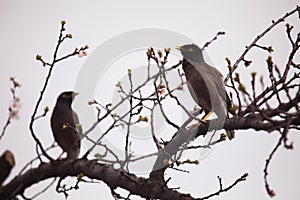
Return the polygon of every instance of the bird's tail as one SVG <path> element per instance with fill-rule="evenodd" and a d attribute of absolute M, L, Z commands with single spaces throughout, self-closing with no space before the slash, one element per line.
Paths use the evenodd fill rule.
<path fill-rule="evenodd" d="M 78 158 L 80 151 L 80 143 L 78 144 L 73 144 L 72 147 L 71 147 L 69 152 L 67 152 L 67 159 L 72 160 L 74 160 Z"/>
<path fill-rule="evenodd" d="M 228 136 L 229 140 L 231 140 L 235 137 L 235 133 L 234 130 L 226 130 L 227 138 Z"/>

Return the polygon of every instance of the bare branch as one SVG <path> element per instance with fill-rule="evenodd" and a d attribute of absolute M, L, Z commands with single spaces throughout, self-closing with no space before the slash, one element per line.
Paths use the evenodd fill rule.
<path fill-rule="evenodd" d="M 217 40 L 219 35 L 225 35 L 225 32 L 224 31 L 220 31 L 213 37 L 214 38 L 204 44 L 202 48 L 203 50 L 210 45 L 213 41 Z"/>
<path fill-rule="evenodd" d="M 246 173 L 244 174 L 233 183 L 229 186 L 225 188 L 223 188 L 222 179 L 222 178 L 218 176 L 219 184 L 220 188 L 219 191 L 216 192 L 204 197 L 197 199 L 199 200 L 203 200 L 208 199 L 214 196 L 220 195 L 221 193 L 229 191 L 231 189 L 239 183 L 246 180 L 246 178 L 248 175 L 248 173 Z"/>
<path fill-rule="evenodd" d="M 22 194 L 26 188 L 28 188 L 34 184 L 46 179 L 57 177 L 63 178 L 69 176 L 77 176 L 79 173 L 91 179 L 101 180 L 108 185 L 109 188 L 114 189 L 118 187 L 123 188 L 131 192 L 132 195 L 138 195 L 147 199 L 168 199 L 181 200 L 194 199 L 188 194 L 183 194 L 178 192 L 163 185 L 158 185 L 154 182 L 148 179 L 138 177 L 132 174 L 114 169 L 113 167 L 98 163 L 94 160 L 81 159 L 73 161 L 68 160 L 54 161 L 50 163 L 42 163 L 39 167 L 31 169 L 22 175 L 17 176 L 8 184 L 0 188 L 0 199 L 9 199 Z"/>
<path fill-rule="evenodd" d="M 295 9 L 285 14 L 285 15 L 278 19 L 274 21 L 272 21 L 272 24 L 267 28 L 252 41 L 250 45 L 246 46 L 246 48 L 245 50 L 239 58 L 237 59 L 232 68 L 232 72 L 236 70 L 240 62 L 244 59 L 245 55 L 249 52 L 250 49 L 256 45 L 257 45 L 257 43 L 262 37 L 279 24 L 279 23 L 284 22 L 285 19 L 297 12 L 299 12 L 300 8 L 297 6 Z M 227 82 L 230 76 L 229 73 L 224 80 L 225 84 Z"/>

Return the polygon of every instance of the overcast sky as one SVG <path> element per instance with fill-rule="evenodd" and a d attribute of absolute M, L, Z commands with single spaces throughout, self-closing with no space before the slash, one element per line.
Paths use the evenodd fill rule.
<path fill-rule="evenodd" d="M 96 96 L 99 87 L 103 86 L 103 81 L 109 88 L 121 75 L 107 72 L 116 68 L 126 73 L 126 67 L 146 64 L 146 60 L 137 49 L 150 45 L 162 48 L 165 44 L 173 50 L 177 42 L 179 46 L 185 42 L 193 41 L 201 46 L 219 31 L 225 31 L 226 35 L 222 37 L 208 48 L 206 52 L 213 64 L 219 68 L 222 73 L 226 74 L 226 67 L 225 56 L 233 60 L 237 59 L 247 45 L 275 19 L 280 17 L 297 6 L 298 1 L 294 0 L 236 1 L 238 0 L 220 1 L 213 0 L 209 1 L 160 1 L 156 0 L 148 1 L 77 1 L 32 1 L 0 0 L 0 65 L 1 69 L 0 78 L 0 94 L 1 98 L 0 111 L 0 125 L 4 125 L 8 112 L 7 108 L 11 100 L 9 77 L 14 76 L 22 85 L 17 94 L 22 100 L 21 118 L 17 121 L 13 121 L 6 134 L 0 142 L 0 155 L 5 149 L 9 149 L 15 154 L 16 164 L 9 179 L 16 175 L 29 159 L 35 156 L 35 146 L 28 129 L 30 117 L 47 72 L 34 58 L 37 53 L 50 60 L 56 43 L 61 20 L 67 20 L 67 32 L 73 33 L 73 39 L 67 42 L 62 49 L 61 54 L 72 51 L 74 47 L 89 44 L 88 57 L 82 58 L 75 57 L 57 65 L 41 106 L 40 113 L 45 105 L 53 108 L 57 96 L 61 91 L 80 88 L 79 83 L 83 80 L 87 81 L 86 87 L 93 90 Z M 172 187 L 181 187 L 180 191 L 190 193 L 195 197 L 200 197 L 218 190 L 218 183 L 217 176 L 222 176 L 225 185 L 229 184 L 245 172 L 250 173 L 248 180 L 240 184 L 230 191 L 214 199 L 230 200 L 235 199 L 265 199 L 269 198 L 264 188 L 263 171 L 265 160 L 276 143 L 279 135 L 261 132 L 251 131 L 237 131 L 237 137 L 232 141 L 221 144 L 207 157 L 201 160 L 199 166 L 187 166 L 189 174 L 169 170 L 167 174 L 173 177 L 170 183 Z M 291 134 L 289 138 L 295 142 L 295 149 L 291 151 L 281 148 L 271 163 L 269 178 L 272 187 L 276 192 L 275 200 L 288 199 L 299 199 L 300 162 L 299 158 L 300 148 L 299 135 Z M 284 34 L 284 23 L 269 34 L 262 44 L 273 45 L 275 50 L 274 55 L 278 64 L 282 68 L 287 57 L 288 43 Z M 71 193 L 68 199 L 75 200 L 85 198 L 92 200 L 101 199 L 113 199 L 107 186 L 100 184 L 81 184 L 80 190 Z M 105 73 L 90 71 L 89 76 L 97 75 L 95 84 L 90 84 L 88 77 L 82 76 L 84 68 L 97 57 L 106 49 L 114 60 L 110 60 L 108 55 L 106 62 L 112 64 L 105 66 Z M 53 141 L 49 123 L 49 116 L 36 123 L 36 131 L 43 144 L 48 145 Z M 264 74 L 263 68 L 267 54 L 259 51 L 249 53 L 250 59 L 256 59 L 252 70 Z M 64 199 L 63 195 L 54 193 L 56 189 L 52 188 L 36 199 Z M 299 30 L 299 20 L 294 16 L 288 20 Z M 25 192 L 30 196 L 39 190 L 35 186 Z M 120 48 L 116 48 L 116 43 L 121 37 Z M 166 33 L 170 38 L 164 38 Z"/>

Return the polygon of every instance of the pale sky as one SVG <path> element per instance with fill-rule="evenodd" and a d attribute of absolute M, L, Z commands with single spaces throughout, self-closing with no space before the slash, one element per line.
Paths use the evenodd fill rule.
<path fill-rule="evenodd" d="M 64 90 L 88 88 L 97 96 L 105 82 L 106 92 L 112 91 L 109 89 L 122 75 L 116 73 L 131 67 L 146 65 L 147 61 L 139 49 L 146 46 L 167 47 L 174 49 L 176 44 L 193 41 L 201 46 L 219 31 L 225 31 L 226 35 L 221 37 L 207 49 L 206 53 L 214 65 L 225 75 L 226 71 L 225 56 L 234 61 L 238 58 L 248 44 L 274 20 L 295 8 L 299 1 L 293 0 L 239 1 L 235 0 L 223 1 L 174 1 L 90 1 L 86 2 L 82 1 L 32 1 L 0 0 L 0 54 L 1 60 L 0 87 L 1 105 L 0 128 L 5 124 L 11 99 L 9 77 L 14 76 L 22 85 L 17 94 L 21 100 L 22 106 L 19 120 L 12 122 L 0 144 L 0 155 L 5 149 L 9 149 L 15 154 L 16 164 L 8 180 L 12 179 L 35 154 L 35 145 L 28 128 L 30 117 L 47 72 L 34 58 L 37 53 L 50 60 L 56 43 L 61 20 L 66 20 L 67 32 L 73 33 L 73 39 L 64 44 L 61 53 L 71 52 L 74 47 L 89 44 L 88 57 L 82 58 L 72 58 L 57 65 L 46 93 L 40 112 L 45 105 L 53 108 L 58 94 Z M 171 176 L 170 187 L 179 187 L 181 192 L 190 193 L 195 197 L 202 197 L 219 189 L 217 176 L 222 176 L 225 186 L 231 183 L 245 172 L 249 173 L 249 178 L 230 191 L 212 199 L 219 200 L 246 199 L 268 199 L 263 180 L 263 170 L 266 159 L 279 138 L 277 133 L 270 133 L 250 131 L 237 131 L 236 139 L 218 145 L 198 166 L 187 166 L 182 169 L 190 169 L 190 174 L 169 170 L 166 177 Z M 295 143 L 293 152 L 280 148 L 271 164 L 269 178 L 271 186 L 277 194 L 273 199 L 278 200 L 285 199 L 296 200 L 300 198 L 299 184 L 300 174 L 299 169 L 300 137 L 293 132 L 289 138 Z M 284 34 L 284 23 L 269 33 L 270 37 L 262 41 L 263 45 L 273 45 L 275 51 L 273 55 L 279 66 L 283 67 L 290 47 Z M 107 186 L 102 184 L 80 184 L 80 191 L 72 191 L 67 199 L 76 200 L 87 198 L 91 200 L 102 199 L 113 199 Z M 36 123 L 36 133 L 46 146 L 53 142 L 50 126 L 50 114 Z M 249 58 L 254 59 L 253 70 L 263 74 L 267 52 L 254 51 L 249 53 Z M 106 48 L 111 53 L 112 61 L 108 55 L 103 71 L 88 71 L 88 75 L 84 74 L 84 69 L 91 64 L 100 65 L 95 58 L 105 56 L 100 53 Z M 64 195 L 55 193 L 54 187 L 36 199 L 64 199 Z M 295 15 L 288 20 L 299 31 L 299 22 Z M 41 189 L 34 186 L 25 191 L 29 197 Z M 76 105 L 86 101 L 79 97 Z M 197 159 L 199 151 L 190 155 Z M 247 82 L 249 70 L 243 76 Z M 112 94 L 107 94 L 103 100 L 111 98 Z M 82 87 L 80 83 L 85 80 L 86 84 Z M 82 126 L 87 127 L 83 119 Z M 113 73 L 107 74 L 110 69 Z M 166 32 L 169 37 L 165 38 Z"/>

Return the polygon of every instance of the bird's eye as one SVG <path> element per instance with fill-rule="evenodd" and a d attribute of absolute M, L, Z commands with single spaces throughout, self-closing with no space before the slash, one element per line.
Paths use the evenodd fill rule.
<path fill-rule="evenodd" d="M 68 98 L 68 95 L 67 94 L 63 94 L 62 97 L 63 98 Z"/>
<path fill-rule="evenodd" d="M 189 52 L 193 52 L 193 48 L 189 48 L 188 51 Z"/>

